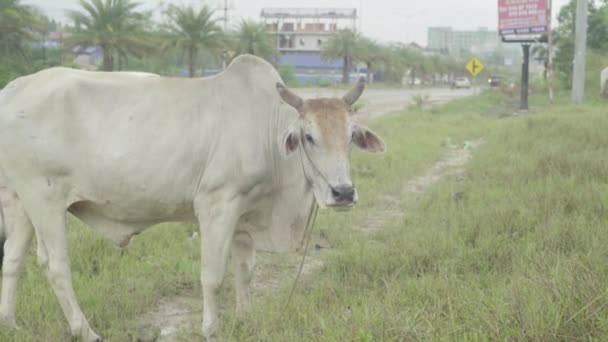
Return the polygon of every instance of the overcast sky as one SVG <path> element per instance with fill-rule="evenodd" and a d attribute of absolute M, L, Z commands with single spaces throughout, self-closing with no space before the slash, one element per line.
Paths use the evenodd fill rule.
<path fill-rule="evenodd" d="M 258 20 L 261 9 L 265 7 L 326 7 L 357 8 L 359 12 L 361 29 L 366 36 L 386 42 L 392 41 L 409 42 L 414 41 L 425 46 L 427 42 L 427 28 L 431 26 L 449 26 L 461 30 L 475 29 L 479 27 L 486 27 L 495 31 L 497 27 L 497 0 L 346 0 L 228 0 L 229 8 L 229 24 L 235 24 L 242 18 L 249 18 Z M 35 5 L 42 9 L 46 14 L 63 22 L 65 9 L 78 9 L 78 0 L 22 0 L 23 2 Z M 214 8 L 223 9 L 224 0 L 164 0 L 162 3 L 182 3 L 207 4 Z M 156 9 L 161 4 L 160 0 L 135 0 L 142 4 L 141 9 Z M 558 11 L 569 0 L 553 0 L 553 16 L 555 17 Z"/>

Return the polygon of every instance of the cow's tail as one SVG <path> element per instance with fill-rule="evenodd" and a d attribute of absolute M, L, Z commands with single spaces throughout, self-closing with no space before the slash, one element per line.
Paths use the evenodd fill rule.
<path fill-rule="evenodd" d="M 2 203 L 0 200 L 0 269 L 1 271 L 3 262 L 4 254 L 4 245 L 6 241 L 6 228 L 5 219 L 2 207 Z"/>
<path fill-rule="evenodd" d="M 0 269 L 1 271 L 4 257 L 4 246 L 6 241 L 7 227 L 5 214 L 3 210 L 3 201 L 2 201 L 4 193 L 3 193 L 6 181 L 2 172 L 2 170 L 0 167 Z"/>

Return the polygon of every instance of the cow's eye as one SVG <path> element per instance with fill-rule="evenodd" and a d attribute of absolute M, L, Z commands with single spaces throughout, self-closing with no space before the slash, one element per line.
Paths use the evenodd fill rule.
<path fill-rule="evenodd" d="M 310 144 L 314 144 L 314 140 L 312 136 L 310 134 L 306 134 L 305 137 L 308 143 L 309 142 Z"/>

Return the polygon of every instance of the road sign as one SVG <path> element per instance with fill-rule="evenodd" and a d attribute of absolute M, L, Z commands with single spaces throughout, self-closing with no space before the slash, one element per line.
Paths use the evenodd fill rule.
<path fill-rule="evenodd" d="M 466 69 L 470 72 L 472 76 L 476 76 L 484 69 L 484 65 L 482 64 L 480 60 L 475 57 L 474 57 L 465 65 Z"/>

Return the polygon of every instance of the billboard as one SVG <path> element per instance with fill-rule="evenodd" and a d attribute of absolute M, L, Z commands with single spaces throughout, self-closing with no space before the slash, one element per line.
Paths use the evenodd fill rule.
<path fill-rule="evenodd" d="M 549 0 L 498 0 L 498 5 L 499 31 L 500 35 L 535 34 L 539 34 L 548 32 Z"/>

